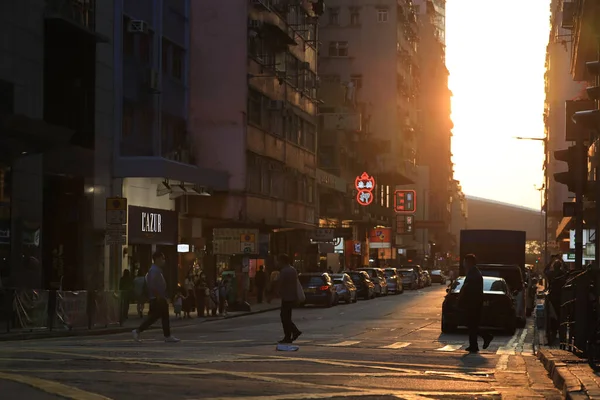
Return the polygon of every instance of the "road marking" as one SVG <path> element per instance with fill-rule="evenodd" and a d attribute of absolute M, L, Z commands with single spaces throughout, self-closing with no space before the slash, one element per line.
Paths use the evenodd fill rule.
<path fill-rule="evenodd" d="M 380 348 L 385 349 L 399 349 L 407 347 L 412 343 L 409 342 L 398 342 L 385 346 L 380 347 Z"/>
<path fill-rule="evenodd" d="M 342 347 L 355 345 L 361 343 L 361 341 L 342 341 L 342 342 L 330 344 L 323 344 L 323 346 L 336 347 Z"/>
<path fill-rule="evenodd" d="M 231 397 L 205 398 L 202 400 L 290 400 L 313 399 L 319 399 L 347 397 L 382 396 L 388 396 L 410 400 L 415 400 L 428 399 L 432 397 L 452 396 L 454 397 L 458 396 L 470 398 L 475 398 L 483 396 L 499 396 L 500 392 L 496 391 L 474 392 L 450 391 L 446 392 L 436 391 L 430 391 L 392 390 L 379 390 L 365 389 L 365 391 L 317 393 L 312 392 L 306 393 L 285 394 L 265 396 Z"/>
<path fill-rule="evenodd" d="M 462 346 L 463 348 L 463 344 L 449 344 L 435 350 L 437 351 L 450 352 L 459 350 Z"/>
<path fill-rule="evenodd" d="M 24 384 L 47 393 L 74 400 L 111 400 L 110 398 L 69 386 L 60 383 L 42 379 L 28 376 L 4 373 L 0 371 L 0 379 L 2 379 L 19 383 Z"/>
<path fill-rule="evenodd" d="M 506 345 L 498 349 L 497 354 L 500 354 L 501 356 L 496 366 L 496 370 L 504 371 L 508 369 L 508 364 L 510 355 L 516 354 L 515 349 L 518 345 L 523 343 L 529 329 L 525 328 L 524 329 L 517 331 Z"/>

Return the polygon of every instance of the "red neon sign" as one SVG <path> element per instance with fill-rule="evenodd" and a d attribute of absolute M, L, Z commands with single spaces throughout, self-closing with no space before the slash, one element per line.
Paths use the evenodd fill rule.
<path fill-rule="evenodd" d="M 364 171 L 363 174 L 355 178 L 355 187 L 358 193 L 357 194 L 356 199 L 359 205 L 366 206 L 372 203 L 374 197 L 372 192 L 375 187 L 375 179 L 371 176 L 370 176 Z"/>
<path fill-rule="evenodd" d="M 396 190 L 394 194 L 394 208 L 397 213 L 412 213 L 416 212 L 416 190 Z"/>

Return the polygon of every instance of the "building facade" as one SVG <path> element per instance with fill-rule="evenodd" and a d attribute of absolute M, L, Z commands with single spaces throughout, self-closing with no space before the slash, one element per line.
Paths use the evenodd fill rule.
<path fill-rule="evenodd" d="M 455 180 L 454 179 L 452 187 L 451 216 L 450 230 L 449 231 L 451 235 L 452 245 L 450 249 L 454 259 L 456 262 L 456 258 L 460 253 L 460 231 L 468 228 L 468 202 L 466 197 L 462 190 L 462 188 L 459 181 Z"/>
<path fill-rule="evenodd" d="M 189 198 L 188 214 L 201 219 L 203 236 L 211 247 L 218 270 L 240 267 L 251 274 L 254 262 L 269 262 L 269 255 L 284 252 L 295 255 L 300 269 L 316 264 L 317 252 L 309 243 L 309 234 L 317 224 L 316 168 L 317 120 L 317 15 L 319 3 L 304 1 L 259 1 L 234 0 L 225 2 L 192 2 L 191 23 L 190 132 L 198 140 L 195 153 L 198 164 L 205 167 L 223 169 L 229 176 L 229 187 L 225 190 L 214 191 L 210 197 Z M 225 250 L 220 236 L 213 241 L 215 232 L 229 228 L 248 233 L 255 243 L 243 258 L 238 251 Z"/>
<path fill-rule="evenodd" d="M 321 217 L 323 221 L 352 228 L 351 249 L 360 248 L 359 264 L 394 262 L 398 259 L 398 250 L 406 247 L 403 237 L 395 234 L 394 191 L 397 186 L 414 183 L 417 178 L 416 157 L 418 70 L 417 58 L 418 40 L 418 25 L 411 1 L 384 1 L 374 4 L 345 0 L 334 0 L 326 2 L 327 8 L 319 23 L 319 39 L 322 44 L 319 56 L 319 73 L 323 103 L 319 108 L 322 122 L 318 151 L 320 168 L 349 182 L 347 196 L 324 194 L 321 198 Z M 375 181 L 375 188 L 367 205 L 357 200 L 356 179 L 364 172 Z M 375 229 L 387 229 L 385 243 L 370 244 L 369 238 Z M 328 204 L 338 204 L 336 212 Z"/>
<path fill-rule="evenodd" d="M 549 244 L 555 243 L 557 238 L 556 233 L 563 216 L 563 203 L 571 201 L 574 195 L 568 190 L 567 186 L 554 181 L 554 174 L 567 171 L 567 164 L 554 158 L 554 151 L 563 150 L 571 145 L 566 136 L 566 125 L 572 122 L 567 119 L 567 103 L 572 115 L 574 102 L 584 105 L 582 109 L 590 108 L 585 95 L 585 83 L 573 81 L 571 77 L 571 55 L 573 51 L 573 43 L 570 39 L 570 30 L 562 26 L 572 26 L 572 17 L 569 21 L 569 10 L 565 15 L 562 1 L 554 0 L 551 4 L 551 30 L 546 55 L 546 71 L 545 78 L 546 96 L 544 117 L 546 132 L 546 196 L 545 210 L 548 216 L 547 232 Z"/>
<path fill-rule="evenodd" d="M 418 137 L 417 164 L 429 166 L 429 191 L 424 200 L 429 206 L 429 227 L 430 241 L 436 244 L 432 255 L 445 258 L 454 244 L 450 229 L 452 209 L 453 170 L 451 142 L 453 124 L 450 117 L 451 111 L 451 93 L 448 87 L 448 71 L 445 64 L 445 0 L 428 0 L 426 1 L 414 1 L 421 26 L 419 54 L 420 74 L 421 79 L 419 100 L 420 120 L 420 133 Z"/>

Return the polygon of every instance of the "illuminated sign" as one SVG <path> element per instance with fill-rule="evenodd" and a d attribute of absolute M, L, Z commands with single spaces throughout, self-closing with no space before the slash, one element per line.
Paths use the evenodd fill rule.
<path fill-rule="evenodd" d="M 397 213 L 414 213 L 416 210 L 416 190 L 396 190 L 394 198 L 394 208 Z"/>
<path fill-rule="evenodd" d="M 361 176 L 356 177 L 355 182 L 355 187 L 357 191 L 356 201 L 362 206 L 366 206 L 372 203 L 374 197 L 372 193 L 375 187 L 375 181 L 373 177 L 368 175 L 365 171 Z"/>
<path fill-rule="evenodd" d="M 411 215 L 396 215 L 396 234 L 412 234 L 414 230 L 414 217 Z"/>

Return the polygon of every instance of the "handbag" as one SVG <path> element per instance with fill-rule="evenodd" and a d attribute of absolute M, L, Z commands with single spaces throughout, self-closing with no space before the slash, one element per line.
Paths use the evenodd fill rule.
<path fill-rule="evenodd" d="M 297 296 L 297 302 L 300 303 L 304 303 L 306 299 L 303 288 L 298 279 L 297 282 L 296 286 Z"/>

